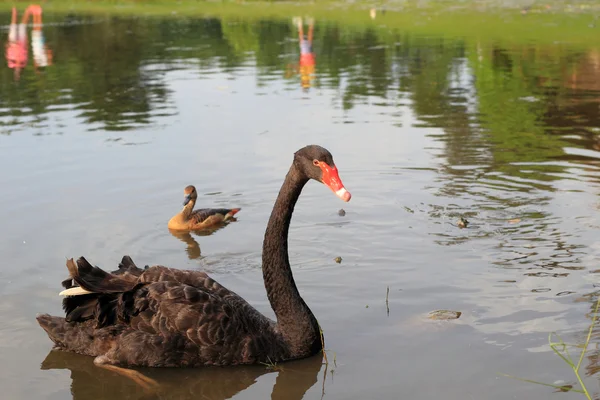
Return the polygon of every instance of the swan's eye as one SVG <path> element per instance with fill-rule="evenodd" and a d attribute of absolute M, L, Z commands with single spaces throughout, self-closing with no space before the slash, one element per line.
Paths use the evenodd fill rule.
<path fill-rule="evenodd" d="M 315 159 L 314 161 L 313 159 L 313 165 L 318 166 L 320 166 L 320 162 L 319 161 Z"/>

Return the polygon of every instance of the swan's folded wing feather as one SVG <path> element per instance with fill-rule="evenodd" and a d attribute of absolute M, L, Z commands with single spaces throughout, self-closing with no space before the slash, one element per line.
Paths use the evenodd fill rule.
<path fill-rule="evenodd" d="M 244 314 L 237 312 L 226 300 L 219 297 L 202 289 L 171 281 L 167 282 L 163 281 L 141 286 L 136 290 L 123 295 L 120 303 L 119 318 L 133 329 L 166 337 L 182 335 L 201 348 L 209 346 L 215 348 L 224 345 L 226 338 L 243 337 L 252 330 L 252 325 Z"/>
<path fill-rule="evenodd" d="M 171 268 L 159 265 L 158 265 L 147 268 L 140 276 L 138 281 L 141 283 L 151 283 L 165 281 L 172 281 L 185 284 L 199 288 L 206 288 L 208 278 L 211 280 L 205 272 L 200 271 L 184 270 Z"/>
<path fill-rule="evenodd" d="M 149 284 L 140 284 L 132 290 L 121 295 L 118 300 L 117 312 L 118 317 L 113 326 L 121 332 L 116 340 L 118 344 L 112 357 L 126 364 L 164 366 L 227 365 L 245 363 L 265 362 L 282 354 L 287 355 L 285 345 L 280 336 L 273 328 L 273 322 L 260 314 L 253 307 L 239 307 L 216 295 L 199 288 L 171 281 L 162 281 Z"/>
<path fill-rule="evenodd" d="M 170 282 L 175 282 L 198 288 L 214 294 L 220 297 L 237 296 L 235 293 L 227 289 L 211 278 L 205 272 L 199 271 L 174 269 L 162 266 L 154 266 L 147 269 L 139 278 L 139 283 Z"/>

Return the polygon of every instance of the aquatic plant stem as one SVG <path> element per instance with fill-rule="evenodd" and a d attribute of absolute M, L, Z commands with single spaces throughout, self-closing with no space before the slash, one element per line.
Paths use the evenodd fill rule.
<path fill-rule="evenodd" d="M 319 323 L 319 330 L 322 347 L 322 352 L 324 356 L 326 366 L 328 366 L 328 360 L 326 352 L 324 345 L 324 338 L 323 331 Z"/>
<path fill-rule="evenodd" d="M 589 343 L 591 339 L 592 333 L 597 319 L 597 315 L 600 304 L 600 297 L 596 300 L 596 305 L 594 310 L 594 314 L 592 318 L 592 322 L 588 331 L 588 334 L 581 354 L 579 360 L 577 364 L 577 370 L 579 370 Z"/>
<path fill-rule="evenodd" d="M 581 387 L 585 393 L 588 400 L 592 400 L 592 399 L 580 376 L 579 371 L 582 362 L 590 342 L 592 334 L 597 318 L 597 314 L 600 303 L 600 297 L 596 300 L 596 305 L 594 309 L 594 314 L 592 318 L 592 322 L 588 331 L 588 334 L 578 362 L 576 367 L 574 368 L 575 374 L 578 380 Z"/>
<path fill-rule="evenodd" d="M 511 375 L 500 373 L 499 374 L 499 375 L 529 383 L 533 383 L 536 384 L 555 388 L 560 390 L 564 390 L 565 386 L 558 385 L 545 383 L 518 377 Z M 570 389 L 567 391 L 579 393 L 585 393 L 581 390 L 575 389 Z"/>
<path fill-rule="evenodd" d="M 323 331 L 320 325 L 317 320 L 317 323 L 319 327 L 319 331 L 322 347 L 322 351 L 325 361 L 325 367 L 323 375 L 323 380 L 322 389 L 321 400 L 324 398 L 325 392 L 325 387 L 326 377 L 328 369 L 328 361 L 326 351 L 324 345 L 324 338 Z"/>
<path fill-rule="evenodd" d="M 597 315 L 600 304 L 600 296 L 596 302 L 591 322 L 585 342 L 578 361 L 576 365 L 571 358 L 566 345 L 560 336 L 556 335 L 561 340 L 557 343 L 552 342 L 552 332 L 549 336 L 549 343 L 552 350 L 558 355 L 572 368 L 584 394 L 588 400 L 593 400 L 583 381 L 579 372 L 582 363 L 588 348 L 597 319 Z M 556 349 L 559 345 L 563 348 L 560 350 Z M 567 356 L 563 355 L 561 351 L 564 351 Z"/>

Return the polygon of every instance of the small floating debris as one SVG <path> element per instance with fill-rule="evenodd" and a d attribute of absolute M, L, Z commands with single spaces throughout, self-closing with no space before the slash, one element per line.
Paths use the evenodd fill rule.
<path fill-rule="evenodd" d="M 344 215 L 345 217 L 346 213 L 344 209 L 340 209 L 338 212 L 338 215 L 343 217 Z"/>
<path fill-rule="evenodd" d="M 600 273 L 600 269 L 595 269 L 597 270 L 590 271 L 590 273 Z"/>
<path fill-rule="evenodd" d="M 532 289 L 531 292 L 538 293 L 548 292 L 552 289 L 548 288 L 538 288 L 536 289 Z"/>
<path fill-rule="evenodd" d="M 462 228 L 466 228 L 468 226 L 469 222 L 466 218 L 462 217 L 461 216 L 457 223 L 457 226 L 462 229 Z"/>
<path fill-rule="evenodd" d="M 513 224 L 515 224 L 521 222 L 521 219 L 517 218 L 512 219 L 508 220 L 508 223 Z"/>
<path fill-rule="evenodd" d="M 560 385 L 556 385 L 556 390 L 553 392 L 568 392 L 572 390 L 573 389 L 573 385 L 569 384 L 558 386 Z"/>
<path fill-rule="evenodd" d="M 505 283 L 515 283 L 518 281 L 514 280 L 501 280 L 498 282 Z"/>
<path fill-rule="evenodd" d="M 334 261 L 339 264 L 340 263 L 342 262 L 342 258 L 338 256 L 339 257 L 334 258 Z"/>
<path fill-rule="evenodd" d="M 457 311 L 445 310 L 437 310 L 429 313 L 428 316 L 429 319 L 438 320 L 448 320 L 457 319 L 461 316 L 462 312 Z"/>
<path fill-rule="evenodd" d="M 576 292 L 570 291 L 563 291 L 558 293 L 557 292 L 556 296 L 563 296 L 575 293 Z"/>
<path fill-rule="evenodd" d="M 526 276 L 537 277 L 566 277 L 570 274 L 568 273 L 557 273 L 539 272 L 535 272 L 531 273 L 527 273 L 523 274 Z"/>
<path fill-rule="evenodd" d="M 386 297 L 386 306 L 387 314 L 389 317 L 389 286 L 387 286 Z"/>

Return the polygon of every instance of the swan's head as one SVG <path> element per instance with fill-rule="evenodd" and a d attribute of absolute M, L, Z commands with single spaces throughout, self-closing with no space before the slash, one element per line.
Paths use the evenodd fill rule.
<path fill-rule="evenodd" d="M 331 153 L 326 149 L 317 145 L 309 145 L 297 151 L 294 157 L 294 163 L 308 178 L 316 180 L 326 185 L 341 199 L 346 202 L 350 201 L 352 195 L 345 188 L 340 178 Z"/>
<path fill-rule="evenodd" d="M 183 204 L 184 206 L 188 204 L 191 200 L 196 200 L 197 196 L 196 188 L 192 185 L 188 185 L 184 190 L 184 200 Z"/>

